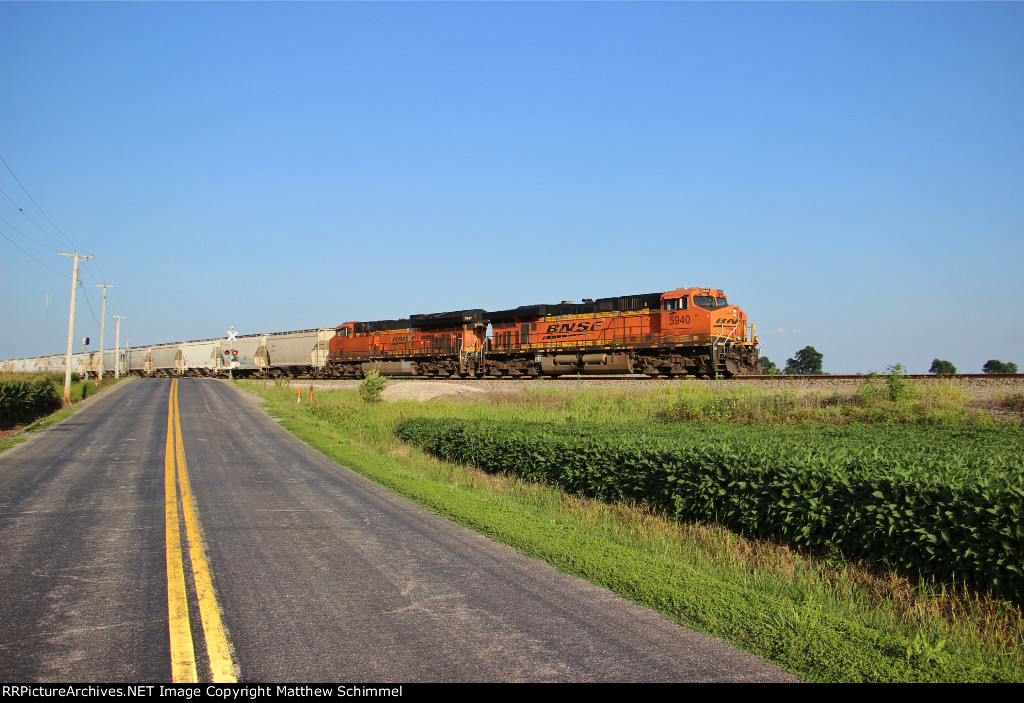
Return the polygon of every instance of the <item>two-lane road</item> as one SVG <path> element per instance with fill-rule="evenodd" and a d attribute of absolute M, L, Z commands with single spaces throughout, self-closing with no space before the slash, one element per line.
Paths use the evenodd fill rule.
<path fill-rule="evenodd" d="M 0 677 L 4 680 L 168 680 L 189 670 L 180 661 L 191 652 L 195 676 L 205 680 L 227 669 L 243 681 L 792 681 L 796 678 L 724 643 L 685 629 L 589 583 L 567 575 L 412 504 L 324 458 L 290 436 L 226 382 L 187 380 L 130 380 L 99 396 L 63 423 L 0 456 Z M 177 573 L 181 573 L 187 605 L 176 607 Z M 204 593 L 204 568 L 212 580 L 212 593 Z"/>

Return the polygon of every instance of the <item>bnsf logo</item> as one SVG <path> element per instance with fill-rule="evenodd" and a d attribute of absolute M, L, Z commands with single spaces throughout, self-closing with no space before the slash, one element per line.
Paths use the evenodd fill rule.
<path fill-rule="evenodd" d="M 578 332 L 597 331 L 601 328 L 602 320 L 596 321 L 587 321 L 567 323 L 557 323 L 549 325 L 545 331 L 549 334 L 555 333 Z"/>
<path fill-rule="evenodd" d="M 732 324 L 738 324 L 742 321 L 738 319 L 720 318 L 715 321 L 715 325 Z"/>

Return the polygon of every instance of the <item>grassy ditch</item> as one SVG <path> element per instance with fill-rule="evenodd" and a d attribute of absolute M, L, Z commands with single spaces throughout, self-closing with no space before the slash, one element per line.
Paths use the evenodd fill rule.
<path fill-rule="evenodd" d="M 407 418 L 545 422 L 554 425 L 591 422 L 632 424 L 679 416 L 679 391 L 612 392 L 593 389 L 546 389 L 517 394 L 482 394 L 473 401 L 362 403 L 355 391 L 320 392 L 313 404 L 296 405 L 292 390 L 277 388 L 257 389 L 286 428 L 329 457 L 432 510 L 668 616 L 681 624 L 727 640 L 811 681 L 1024 681 L 1024 623 L 1019 605 L 966 587 L 912 580 L 897 571 L 863 560 L 848 560 L 833 552 L 815 552 L 762 537 L 750 537 L 705 520 L 678 521 L 642 501 L 602 502 L 507 474 L 485 472 L 471 466 L 437 460 L 395 438 L 396 427 Z M 949 410 L 956 424 L 999 424 L 975 411 L 963 415 Z M 787 404 L 766 393 L 765 406 Z"/>
<path fill-rule="evenodd" d="M 118 382 L 119 379 L 108 378 L 99 383 L 80 379 L 77 374 L 73 374 L 70 392 L 70 404 L 64 407 L 63 400 L 64 375 L 47 373 L 0 374 L 0 453 L 24 441 L 23 434 L 60 422 L 72 413 L 75 405 Z"/>

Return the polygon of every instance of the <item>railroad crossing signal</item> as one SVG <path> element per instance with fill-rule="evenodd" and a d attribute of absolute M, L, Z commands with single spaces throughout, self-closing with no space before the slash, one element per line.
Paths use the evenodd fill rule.
<path fill-rule="evenodd" d="M 224 350 L 225 359 L 228 363 L 229 379 L 233 377 L 233 369 L 238 365 L 238 351 L 233 349 Z M 226 332 L 227 336 L 226 342 L 229 345 L 236 340 L 237 334 L 232 325 Z"/>

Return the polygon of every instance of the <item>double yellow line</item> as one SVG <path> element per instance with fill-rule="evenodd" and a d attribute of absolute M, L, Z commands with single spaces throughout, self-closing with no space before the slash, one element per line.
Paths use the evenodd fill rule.
<path fill-rule="evenodd" d="M 179 506 L 183 513 L 192 572 L 212 676 L 215 683 L 236 682 L 235 668 L 218 608 L 201 536 L 199 520 L 189 482 L 178 408 L 178 380 L 173 378 L 168 403 L 167 437 L 165 451 L 165 516 L 169 627 L 173 683 L 198 682 L 198 677 L 188 608 L 181 534 L 179 524 Z"/>

